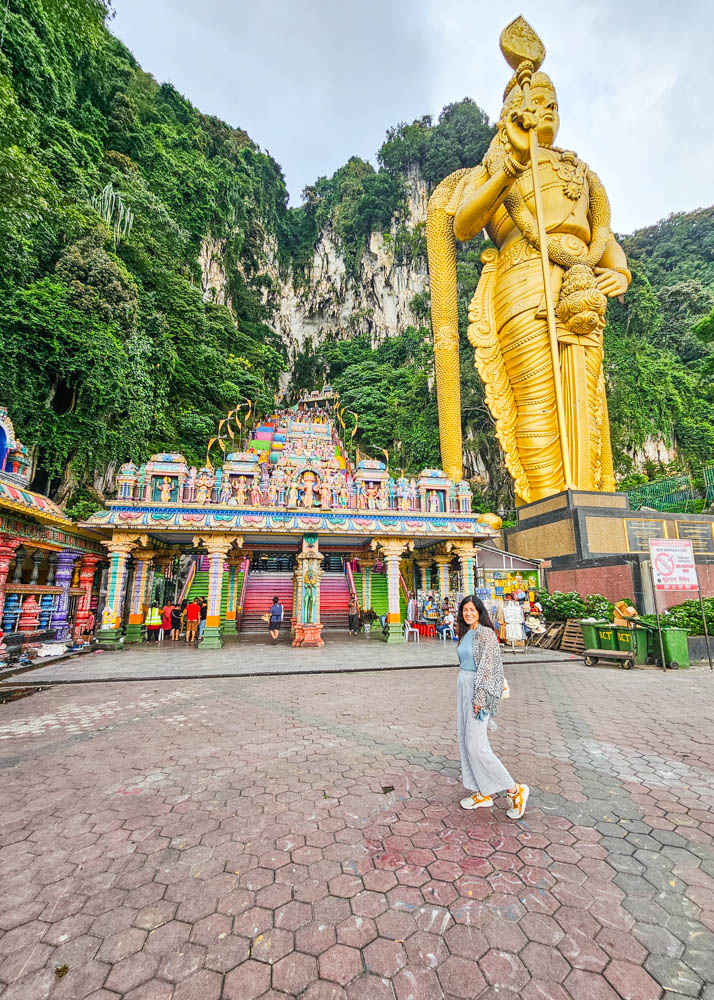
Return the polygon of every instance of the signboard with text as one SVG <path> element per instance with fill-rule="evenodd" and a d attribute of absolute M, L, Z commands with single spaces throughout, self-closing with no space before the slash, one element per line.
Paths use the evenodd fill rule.
<path fill-rule="evenodd" d="M 694 553 L 691 540 L 687 539 L 650 539 L 649 543 L 654 584 L 656 591 L 695 591 L 699 589 Z"/>

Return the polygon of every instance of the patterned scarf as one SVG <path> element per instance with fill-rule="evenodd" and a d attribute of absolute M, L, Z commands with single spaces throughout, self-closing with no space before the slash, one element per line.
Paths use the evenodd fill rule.
<path fill-rule="evenodd" d="M 504 685 L 504 673 L 500 647 L 497 640 L 495 632 L 490 628 L 479 625 L 472 632 L 472 647 L 473 655 L 476 666 L 476 676 L 474 684 L 474 704 L 480 706 L 493 717 L 496 716 Z"/>

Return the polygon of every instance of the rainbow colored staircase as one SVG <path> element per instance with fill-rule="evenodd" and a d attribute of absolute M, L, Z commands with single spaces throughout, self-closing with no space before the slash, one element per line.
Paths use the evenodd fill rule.
<path fill-rule="evenodd" d="M 336 630 L 347 630 L 349 626 L 348 610 L 349 606 L 349 587 L 347 579 L 343 572 L 324 573 L 320 581 L 320 620 L 323 624 L 325 629 Z"/>
<path fill-rule="evenodd" d="M 289 572 L 252 572 L 248 576 L 244 605 L 241 618 L 241 632 L 267 632 L 267 623 L 263 621 L 261 616 L 269 612 L 273 597 L 277 596 L 284 609 L 284 619 L 283 630 L 288 629 L 293 610 L 293 574 Z"/>

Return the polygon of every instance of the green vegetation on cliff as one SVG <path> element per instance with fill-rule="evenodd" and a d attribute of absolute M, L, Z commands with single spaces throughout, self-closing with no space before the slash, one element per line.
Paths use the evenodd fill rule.
<path fill-rule="evenodd" d="M 180 450 L 197 462 L 219 417 L 247 396 L 266 408 L 272 403 L 284 362 L 271 326 L 262 266 L 267 238 L 276 232 L 286 212 L 286 193 L 280 169 L 245 134 L 199 112 L 170 86 L 159 86 L 104 27 L 104 6 L 91 0 L 68 4 L 53 0 L 10 0 L 6 12 L 0 62 L 0 328 L 3 332 L 0 394 L 9 404 L 20 435 L 37 449 L 36 486 L 70 496 L 113 462 L 145 458 L 154 450 Z M 225 304 L 203 302 L 198 255 L 205 236 L 218 243 L 228 279 Z"/>

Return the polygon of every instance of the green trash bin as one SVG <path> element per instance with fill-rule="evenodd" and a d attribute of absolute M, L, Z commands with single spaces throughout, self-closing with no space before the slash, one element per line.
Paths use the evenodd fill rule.
<path fill-rule="evenodd" d="M 675 669 L 679 667 L 689 667 L 690 663 L 686 629 L 675 627 L 662 627 L 662 635 L 667 668 Z"/>
<path fill-rule="evenodd" d="M 648 652 L 648 634 L 646 629 L 640 626 L 636 626 L 631 627 L 619 626 L 615 628 L 619 651 L 631 652 L 635 665 L 642 665 L 647 662 Z"/>
<path fill-rule="evenodd" d="M 598 644 L 598 648 L 605 650 L 618 650 L 618 644 L 616 630 L 614 625 L 609 624 L 601 624 L 597 626 Z"/>
<path fill-rule="evenodd" d="M 598 634 L 597 630 L 599 626 L 606 624 L 601 622 L 590 622 L 580 621 L 579 624 L 583 637 L 584 649 L 596 649 L 600 648 Z"/>

